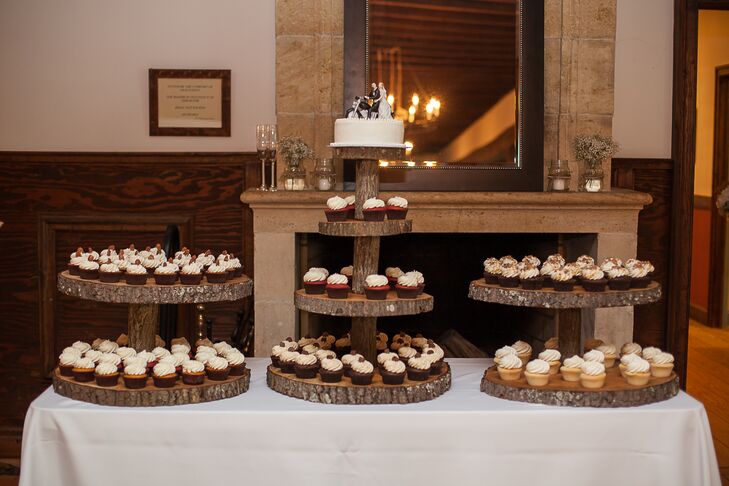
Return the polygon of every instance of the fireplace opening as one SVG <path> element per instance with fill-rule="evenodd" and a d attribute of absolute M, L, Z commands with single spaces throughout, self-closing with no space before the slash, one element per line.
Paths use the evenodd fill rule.
<path fill-rule="evenodd" d="M 529 342 L 539 350 L 545 340 L 555 335 L 553 310 L 522 308 L 474 301 L 468 298 L 468 288 L 471 281 L 482 276 L 484 258 L 511 255 L 518 259 L 530 254 L 543 258 L 559 251 L 568 259 L 574 259 L 583 253 L 592 254 L 596 235 L 532 234 L 467 234 L 412 233 L 381 239 L 379 273 L 384 274 L 385 267 L 398 266 L 404 271 L 417 270 L 424 274 L 426 286 L 424 291 L 434 296 L 434 308 L 431 312 L 413 316 L 378 318 L 378 329 L 391 336 L 402 330 L 412 335 L 419 333 L 437 340 L 453 341 L 449 347 L 455 356 L 474 357 L 475 348 L 489 355 L 497 348 L 521 339 Z M 353 240 L 314 234 L 299 234 L 299 278 L 312 266 L 326 267 L 332 274 L 352 262 Z M 348 331 L 351 323 L 350 318 L 314 315 L 301 311 L 299 317 L 301 335 L 314 335 L 326 331 L 338 336 Z"/>

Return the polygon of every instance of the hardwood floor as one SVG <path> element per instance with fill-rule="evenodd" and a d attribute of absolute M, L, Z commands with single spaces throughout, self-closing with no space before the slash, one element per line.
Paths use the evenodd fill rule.
<path fill-rule="evenodd" d="M 702 402 L 706 408 L 711 427 L 723 484 L 729 486 L 729 410 L 726 406 L 726 401 L 729 396 L 729 382 L 726 378 L 729 374 L 729 329 L 723 329 L 711 328 L 692 320 L 689 327 L 689 339 L 687 385 L 687 391 L 693 396 Z"/>

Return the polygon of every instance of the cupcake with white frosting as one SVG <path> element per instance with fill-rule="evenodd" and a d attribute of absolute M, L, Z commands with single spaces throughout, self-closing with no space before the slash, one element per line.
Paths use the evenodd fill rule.
<path fill-rule="evenodd" d="M 559 268 L 563 267 L 566 263 L 565 259 L 561 254 L 557 253 L 558 254 L 553 254 L 548 256 L 545 261 L 545 262 L 549 262 Z"/>
<path fill-rule="evenodd" d="M 302 352 L 295 358 L 294 371 L 297 378 L 306 379 L 315 378 L 319 368 L 319 362 L 315 354 L 310 354 L 307 350 L 302 350 Z"/>
<path fill-rule="evenodd" d="M 180 282 L 184 285 L 196 285 L 200 284 L 203 275 L 201 266 L 197 262 L 197 258 L 193 256 L 185 263 L 183 263 L 180 269 L 179 276 Z"/>
<path fill-rule="evenodd" d="M 206 278 L 209 283 L 225 283 L 228 279 L 228 270 L 224 262 L 213 262 L 207 269 L 205 274 Z"/>
<path fill-rule="evenodd" d="M 591 292 L 602 292 L 606 289 L 607 280 L 603 271 L 597 265 L 585 265 L 581 268 L 580 279 L 581 284 L 586 291 Z"/>
<path fill-rule="evenodd" d="M 652 361 L 653 357 L 657 354 L 662 352 L 660 348 L 650 346 L 643 348 L 641 355 L 642 357 L 650 362 Z"/>
<path fill-rule="evenodd" d="M 501 379 L 505 381 L 514 381 L 519 379 L 521 375 L 523 364 L 521 359 L 519 359 L 517 355 L 509 353 L 501 356 L 497 365 L 497 371 Z"/>
<path fill-rule="evenodd" d="M 348 205 L 346 200 L 338 196 L 333 196 L 327 200 L 327 209 L 324 211 L 328 222 L 342 222 L 347 220 L 348 210 Z"/>
<path fill-rule="evenodd" d="M 290 347 L 281 353 L 279 359 L 279 366 L 282 372 L 294 374 L 294 368 L 296 359 L 299 354 L 292 345 Z"/>
<path fill-rule="evenodd" d="M 360 356 L 351 362 L 349 376 L 353 385 L 370 385 L 374 376 L 374 368 L 373 364 L 366 360 L 363 356 Z"/>
<path fill-rule="evenodd" d="M 134 362 L 125 366 L 123 375 L 123 379 L 126 387 L 132 389 L 140 389 L 145 387 L 148 377 L 146 365 L 141 362 Z"/>
<path fill-rule="evenodd" d="M 245 361 L 245 357 L 243 353 L 236 349 L 232 349 L 224 354 L 224 357 L 228 362 L 230 369 L 230 376 L 242 376 L 245 372 L 246 366 Z"/>
<path fill-rule="evenodd" d="M 520 275 L 521 271 L 516 264 L 508 266 L 504 266 L 502 263 L 501 268 L 501 272 L 498 278 L 499 285 L 506 288 L 515 288 L 519 286 L 520 280 Z"/>
<path fill-rule="evenodd" d="M 125 274 L 125 280 L 128 285 L 143 285 L 147 282 L 148 273 L 145 267 L 141 264 L 141 260 L 137 259 L 132 263 L 128 265 Z"/>
<path fill-rule="evenodd" d="M 581 369 L 585 361 L 579 356 L 575 355 L 565 359 L 562 364 L 560 370 L 563 381 L 576 382 L 580 381 Z"/>
<path fill-rule="evenodd" d="M 544 386 L 548 383 L 550 374 L 551 366 L 547 361 L 540 359 L 536 359 L 528 362 L 526 365 L 524 374 L 526 378 L 527 383 L 531 386 L 537 387 Z"/>
<path fill-rule="evenodd" d="M 507 355 L 517 355 L 516 350 L 511 346 L 506 345 L 500 348 L 495 351 L 494 356 L 494 363 L 498 365 L 503 357 Z"/>
<path fill-rule="evenodd" d="M 375 197 L 367 199 L 363 204 L 363 208 L 362 210 L 364 221 L 384 221 L 387 211 L 386 205 L 384 201 Z"/>
<path fill-rule="evenodd" d="M 72 370 L 74 379 L 79 382 L 89 382 L 94 380 L 94 371 L 96 366 L 95 361 L 91 358 L 86 357 L 82 357 L 77 359 L 74 363 Z"/>
<path fill-rule="evenodd" d="M 385 350 L 377 355 L 377 360 L 378 368 L 382 371 L 382 367 L 385 362 L 394 358 L 397 357 L 399 358 L 397 353 L 387 350 Z"/>
<path fill-rule="evenodd" d="M 544 278 L 541 274 L 537 266 L 533 266 L 527 263 L 522 269 L 519 274 L 519 278 L 522 288 L 526 290 L 539 290 L 543 287 Z"/>
<path fill-rule="evenodd" d="M 642 348 L 640 344 L 633 342 L 629 342 L 622 345 L 620 352 L 621 356 L 628 354 L 634 354 L 640 356 L 642 352 Z"/>
<path fill-rule="evenodd" d="M 178 266 L 170 261 L 171 262 L 164 262 L 155 269 L 154 274 L 155 281 L 157 285 L 173 285 L 177 280 L 178 270 L 179 270 Z"/>
<path fill-rule="evenodd" d="M 319 349 L 314 354 L 319 362 L 320 364 L 324 359 L 331 358 L 336 358 L 337 356 L 335 352 L 331 350 Z"/>
<path fill-rule="evenodd" d="M 602 352 L 604 356 L 604 364 L 606 368 L 611 368 L 615 363 L 618 357 L 618 353 L 616 348 L 613 344 L 606 343 L 594 348 L 598 351 Z"/>
<path fill-rule="evenodd" d="M 380 373 L 384 384 L 393 385 L 399 385 L 403 384 L 407 371 L 407 367 L 396 355 L 391 358 L 383 362 L 380 369 Z"/>
<path fill-rule="evenodd" d="M 620 361 L 618 366 L 621 376 L 625 377 L 625 372 L 629 364 L 634 360 L 639 359 L 644 359 L 638 354 L 628 353 L 630 354 L 624 354 L 620 357 Z"/>
<path fill-rule="evenodd" d="M 230 371 L 230 366 L 228 362 L 225 358 L 218 356 L 213 356 L 206 361 L 205 367 L 208 378 L 214 381 L 222 381 L 228 378 Z"/>
<path fill-rule="evenodd" d="M 355 196 L 353 195 L 349 195 L 344 198 L 346 205 L 347 213 L 346 217 L 351 220 L 355 219 Z"/>
<path fill-rule="evenodd" d="M 79 273 L 81 278 L 87 280 L 94 280 L 99 278 L 99 269 L 100 265 L 90 254 L 78 265 Z"/>
<path fill-rule="evenodd" d="M 343 364 L 344 370 L 344 376 L 350 376 L 351 367 L 352 363 L 362 357 L 356 350 L 351 350 L 349 354 L 342 356 L 341 360 Z"/>
<path fill-rule="evenodd" d="M 407 359 L 407 375 L 409 380 L 416 381 L 426 381 L 430 375 L 432 362 L 428 357 L 417 352 L 415 355 Z M 402 351 L 403 347 L 398 352 Z M 400 354 L 401 358 L 404 355 Z"/>
<path fill-rule="evenodd" d="M 533 351 L 531 345 L 524 341 L 518 340 L 511 346 L 515 350 L 517 355 L 522 361 L 525 366 L 531 359 L 532 353 Z"/>
<path fill-rule="evenodd" d="M 399 196 L 395 196 L 388 199 L 386 207 L 386 212 L 388 220 L 405 220 L 408 210 L 408 201 L 404 198 Z"/>
<path fill-rule="evenodd" d="M 334 344 L 334 348 L 338 356 L 342 356 L 350 352 L 351 348 L 351 337 L 348 333 L 336 340 Z"/>
<path fill-rule="evenodd" d="M 602 388 L 604 385 L 606 377 L 605 366 L 600 362 L 594 361 L 590 361 L 586 359 L 581 368 L 580 382 L 583 387 L 593 389 Z"/>
<path fill-rule="evenodd" d="M 327 296 L 331 299 L 346 299 L 350 290 L 347 277 L 341 274 L 335 273 L 326 278 L 326 287 Z"/>
<path fill-rule="evenodd" d="M 147 256 L 142 259 L 141 263 L 148 273 L 148 274 L 153 275 L 157 267 L 162 263 L 160 259 L 151 254 L 147 254 Z"/>
<path fill-rule="evenodd" d="M 559 372 L 560 366 L 561 354 L 558 350 L 554 349 L 546 349 L 538 355 L 538 358 L 545 361 L 549 363 L 550 367 L 549 375 L 555 375 Z"/>
<path fill-rule="evenodd" d="M 153 382 L 156 387 L 161 388 L 169 388 L 173 387 L 177 379 L 177 373 L 174 365 L 167 362 L 158 362 L 153 369 Z"/>
<path fill-rule="evenodd" d="M 621 266 L 612 266 L 607 270 L 603 270 L 608 278 L 608 285 L 611 290 L 621 291 L 625 291 L 629 289 L 631 284 L 631 278 L 628 269 Z"/>
<path fill-rule="evenodd" d="M 631 385 L 638 386 L 644 386 L 649 382 L 651 374 L 651 364 L 647 361 L 635 355 L 627 355 L 635 357 L 625 364 L 625 371 L 622 373 L 627 382 Z"/>
<path fill-rule="evenodd" d="M 205 365 L 199 361 L 191 360 L 187 360 L 182 363 L 182 382 L 189 385 L 196 385 L 204 383 L 205 373 Z"/>
<path fill-rule="evenodd" d="M 326 383 L 333 383 L 340 382 L 344 373 L 344 366 L 342 362 L 335 357 L 328 357 L 320 360 L 319 374 L 322 381 Z"/>
<path fill-rule="evenodd" d="M 649 261 L 644 261 L 632 260 L 626 265 L 631 279 L 631 288 L 646 288 L 650 282 L 655 269 Z"/>
<path fill-rule="evenodd" d="M 61 375 L 69 377 L 73 376 L 73 370 L 75 362 L 81 357 L 81 353 L 76 350 L 75 349 L 76 353 L 72 352 L 64 352 L 59 355 L 59 371 Z"/>
<path fill-rule="evenodd" d="M 79 276 L 79 265 L 86 259 L 84 258 L 85 254 L 82 247 L 78 247 L 76 251 L 70 255 L 68 264 L 67 269 L 70 275 Z"/>
<path fill-rule="evenodd" d="M 653 355 L 651 362 L 651 373 L 653 377 L 661 378 L 670 376 L 674 366 L 674 357 L 672 354 L 665 352 L 660 352 Z"/>
<path fill-rule="evenodd" d="M 122 273 L 117 264 L 113 262 L 109 261 L 99 265 L 99 281 L 106 283 L 117 283 L 121 279 Z"/>
<path fill-rule="evenodd" d="M 327 281 L 327 276 L 321 269 L 315 268 L 311 268 L 304 274 L 303 279 L 304 289 L 306 294 L 315 295 L 319 295 L 325 292 Z"/>
<path fill-rule="evenodd" d="M 422 294 L 424 290 L 425 287 L 425 283 L 424 276 L 420 271 L 414 270 L 412 270 L 407 272 L 403 275 L 410 275 L 415 277 L 418 285 L 418 295 Z"/>
<path fill-rule="evenodd" d="M 483 261 L 483 269 L 484 267 L 483 275 L 484 279 L 487 284 L 498 284 L 498 279 L 501 273 L 501 265 L 498 259 L 490 257 Z"/>
<path fill-rule="evenodd" d="M 417 276 L 412 274 L 404 274 L 399 277 L 395 286 L 397 297 L 401 299 L 415 299 L 419 294 L 419 288 Z"/>
<path fill-rule="evenodd" d="M 118 383 L 119 373 L 118 366 L 109 362 L 100 362 L 96 367 L 94 371 L 95 380 L 97 385 L 103 387 L 109 387 L 114 386 Z"/>
<path fill-rule="evenodd" d="M 548 288 L 553 286 L 552 278 L 552 274 L 556 271 L 562 269 L 562 265 L 557 261 L 551 260 L 547 260 L 543 262 L 539 271 L 544 280 L 543 282 L 543 286 Z"/>
<path fill-rule="evenodd" d="M 366 276 L 364 287 L 365 297 L 370 300 L 385 300 L 390 289 L 388 278 L 383 275 L 374 274 Z"/>

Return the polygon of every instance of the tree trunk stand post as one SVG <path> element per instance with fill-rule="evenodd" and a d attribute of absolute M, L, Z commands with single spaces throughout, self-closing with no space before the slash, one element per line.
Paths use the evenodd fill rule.
<path fill-rule="evenodd" d="M 365 159 L 356 161 L 356 178 L 355 201 L 355 219 L 359 220 L 363 219 L 362 207 L 365 201 L 370 198 L 377 197 L 379 192 L 378 160 L 369 160 Z"/>
<path fill-rule="evenodd" d="M 364 285 L 366 276 L 377 273 L 379 259 L 380 237 L 354 237 L 352 292 L 359 294 L 364 293 Z"/>
<path fill-rule="evenodd" d="M 133 348 L 137 351 L 145 350 L 150 351 L 155 347 L 155 338 L 157 327 L 159 320 L 159 304 L 129 304 L 128 313 L 128 324 L 129 346 Z"/>
<path fill-rule="evenodd" d="M 559 347 L 564 357 L 570 357 L 574 355 L 582 355 L 583 344 L 581 332 L 581 309 L 561 309 L 556 310 L 557 328 L 557 332 L 559 343 Z"/>
<path fill-rule="evenodd" d="M 350 334 L 351 340 L 351 348 L 363 355 L 366 359 L 372 363 L 376 363 L 376 335 L 377 317 L 353 317 Z"/>

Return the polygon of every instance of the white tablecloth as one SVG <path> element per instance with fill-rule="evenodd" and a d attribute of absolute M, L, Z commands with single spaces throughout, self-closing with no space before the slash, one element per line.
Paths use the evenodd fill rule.
<path fill-rule="evenodd" d="M 453 372 L 453 387 L 447 394 L 433 401 L 409 405 L 338 406 L 314 404 L 281 395 L 268 389 L 265 380 L 266 359 L 249 359 L 252 381 L 250 391 L 236 398 L 195 405 L 149 408 L 126 408 L 99 406 L 63 398 L 48 389 L 31 404 L 25 421 L 20 485 L 186 485 L 205 486 L 218 484 L 283 485 L 422 485 L 458 486 L 476 484 L 525 485 L 682 485 L 720 485 L 719 472 L 704 406 L 683 392 L 666 402 L 633 408 L 615 409 L 575 409 L 516 403 L 491 397 L 479 392 L 479 382 L 489 360 L 450 360 Z"/>

